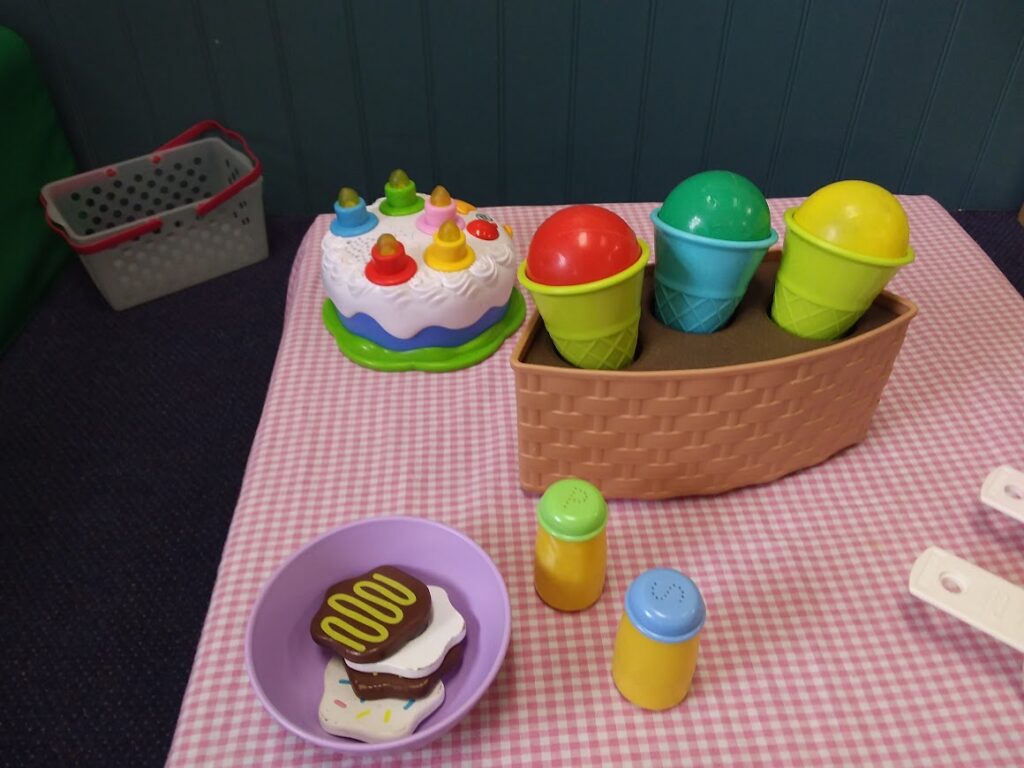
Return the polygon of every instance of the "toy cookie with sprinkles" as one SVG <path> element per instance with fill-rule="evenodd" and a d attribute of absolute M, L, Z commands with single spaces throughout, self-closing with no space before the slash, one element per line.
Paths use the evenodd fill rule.
<path fill-rule="evenodd" d="M 325 670 L 324 690 L 319 709 L 319 720 L 322 727 L 331 734 L 370 743 L 390 741 L 402 738 L 414 732 L 420 723 L 440 707 L 445 697 L 444 683 L 438 682 L 425 697 L 404 699 L 388 698 L 376 700 L 361 699 L 353 690 L 344 663 L 336 656 L 331 658 Z"/>
<path fill-rule="evenodd" d="M 314 641 L 350 662 L 366 664 L 385 659 L 425 630 L 432 619 L 431 596 L 426 584 L 393 566 L 379 566 L 359 576 L 341 581 L 328 588 L 323 602 L 311 622 L 310 631 Z"/>
<path fill-rule="evenodd" d="M 459 665 L 463 657 L 465 644 L 460 642 L 449 650 L 437 670 L 420 678 L 405 677 L 397 674 L 369 672 L 361 672 L 346 666 L 352 688 L 356 695 L 367 700 L 374 700 L 387 698 L 408 699 L 418 699 L 430 695 L 437 685 L 448 673 Z"/>

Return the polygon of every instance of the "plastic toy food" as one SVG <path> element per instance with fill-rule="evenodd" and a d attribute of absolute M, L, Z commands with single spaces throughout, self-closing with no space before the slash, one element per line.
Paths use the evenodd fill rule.
<path fill-rule="evenodd" d="M 389 656 L 425 630 L 431 618 L 432 595 L 421 581 L 392 566 L 381 566 L 372 571 L 337 583 L 328 588 L 323 603 L 311 622 L 311 633 L 314 641 L 351 662 L 365 663 L 374 662 Z"/>
<path fill-rule="evenodd" d="M 491 355 L 525 318 L 525 302 L 515 286 L 516 259 L 510 234 L 489 216 L 452 197 L 444 186 L 436 186 L 429 196 L 418 194 L 414 183 L 402 169 L 396 169 L 385 184 L 385 196 L 368 206 L 353 188 L 343 187 L 334 205 L 335 217 L 322 242 L 322 281 L 329 300 L 323 306 L 323 319 L 344 354 L 358 364 L 381 370 L 453 370 L 478 363 Z"/>
<path fill-rule="evenodd" d="M 538 527 L 535 548 L 534 580 L 537 593 L 543 601 L 552 607 L 564 611 L 580 611 L 593 605 L 601 595 L 605 581 L 607 549 L 606 537 L 607 505 L 597 488 L 582 480 L 570 478 L 555 482 L 544 492 L 537 509 Z"/>
<path fill-rule="evenodd" d="M 699 590 L 692 580 L 677 570 L 657 567 L 642 574 L 628 587 L 625 598 L 625 610 L 618 627 L 612 661 L 612 674 L 616 687 L 625 698 L 640 707 L 652 710 L 663 710 L 678 705 L 687 695 L 697 663 L 699 636 L 706 618 L 706 608 Z"/>
<path fill-rule="evenodd" d="M 418 678 L 406 677 L 396 674 L 372 672 L 361 672 L 345 664 L 351 686 L 356 695 L 367 700 L 375 700 L 383 698 L 418 699 L 427 696 L 447 673 L 460 664 L 464 650 L 464 644 L 459 643 L 449 650 L 436 670 Z"/>
<path fill-rule="evenodd" d="M 793 221 L 807 233 L 843 249 L 864 255 L 899 262 L 906 257 L 909 244 L 909 227 L 905 212 L 896 198 L 882 187 L 866 181 L 846 180 L 828 185 L 818 190 L 793 211 Z"/>
<path fill-rule="evenodd" d="M 442 678 L 461 663 L 467 624 L 442 587 L 425 584 L 394 566 L 379 566 L 361 575 L 332 585 L 309 627 L 314 641 L 334 653 L 328 664 L 320 710 L 321 725 L 331 733 L 367 741 L 380 741 L 407 735 L 445 699 Z"/>
<path fill-rule="evenodd" d="M 649 257 L 649 248 L 619 216 L 598 206 L 585 205 L 566 208 L 549 217 L 538 229 L 530 246 L 527 258 L 518 268 L 519 280 L 531 293 L 556 348 L 567 361 L 578 367 L 596 369 L 620 369 L 632 362 L 636 348 L 644 267 Z"/>
<path fill-rule="evenodd" d="M 625 221 L 609 210 L 593 205 L 578 205 L 563 209 L 545 220 L 538 228 L 531 242 L 526 262 L 526 275 L 535 282 L 551 286 L 577 285 L 592 282 L 613 276 L 634 265 L 642 252 L 635 234 Z"/>
<path fill-rule="evenodd" d="M 675 228 L 692 234 L 717 240 L 752 242 L 763 240 L 771 236 L 770 212 L 763 194 L 755 185 L 743 176 L 729 171 L 713 170 L 693 175 L 676 186 L 665 199 L 659 214 L 661 221 Z"/>
<path fill-rule="evenodd" d="M 440 587 L 432 585 L 429 589 L 430 597 L 430 616 L 429 623 L 424 630 L 385 657 L 372 662 L 353 661 L 343 654 L 348 668 L 365 673 L 390 674 L 410 678 L 420 678 L 428 676 L 438 670 L 450 650 L 465 638 L 466 626 L 464 618 L 452 605 L 446 591 Z"/>
<path fill-rule="evenodd" d="M 798 336 L 817 339 L 836 339 L 851 328 L 901 267 L 913 261 L 915 253 L 909 244 L 909 229 L 906 215 L 896 198 L 880 186 L 864 181 L 847 180 L 831 184 L 816 191 L 800 206 L 785 212 L 786 234 L 771 313 L 778 326 Z"/>
<path fill-rule="evenodd" d="M 319 721 L 324 730 L 332 734 L 371 743 L 396 740 L 412 734 L 420 723 L 440 707 L 446 697 L 443 683 L 437 683 L 427 696 L 416 699 L 385 698 L 374 700 L 362 698 L 354 691 L 347 670 L 339 657 L 333 657 L 327 665 L 324 674 L 324 689 L 319 708 Z"/>
<path fill-rule="evenodd" d="M 651 217 L 655 227 L 655 311 L 661 322 L 678 330 L 699 333 L 713 332 L 723 326 L 733 314 L 768 248 L 777 241 L 777 233 L 770 227 L 770 213 L 764 197 L 754 184 L 740 175 L 726 171 L 708 171 L 685 179 L 668 195 L 662 207 L 652 212 Z"/>

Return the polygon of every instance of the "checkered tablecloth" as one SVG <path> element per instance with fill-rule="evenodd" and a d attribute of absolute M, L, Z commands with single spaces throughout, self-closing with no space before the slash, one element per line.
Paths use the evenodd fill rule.
<path fill-rule="evenodd" d="M 824 464 L 770 484 L 710 498 L 610 503 L 608 587 L 596 607 L 577 615 L 558 614 L 538 601 L 531 584 L 535 502 L 518 488 L 514 387 L 509 361 L 513 338 L 485 363 L 459 372 L 384 374 L 357 367 L 342 356 L 321 322 L 320 243 L 330 218 L 318 218 L 300 248 L 292 273 L 282 342 L 169 756 L 170 766 L 351 764 L 288 733 L 265 713 L 248 683 L 243 661 L 244 625 L 260 586 L 288 555 L 329 528 L 366 516 L 396 513 L 429 517 L 459 528 L 481 544 L 505 576 L 512 602 L 512 643 L 503 668 L 490 690 L 461 725 L 431 746 L 384 762 L 411 765 L 924 765 L 1024 766 L 1024 695 L 1020 654 L 913 599 L 906 590 L 910 564 L 927 545 L 940 545 L 1014 582 L 1024 581 L 1024 526 L 981 506 L 976 497 L 985 474 L 998 464 L 1024 465 L 1024 302 L 981 250 L 932 199 L 904 197 L 918 259 L 889 286 L 920 305 L 866 441 Z M 696 580 L 709 607 L 697 675 L 690 697 L 677 709 L 657 714 L 635 709 L 618 695 L 609 676 L 612 643 L 627 583 L 645 568 L 675 565 Z M 520 255 L 551 207 L 508 207 L 490 211 L 514 228 Z M 651 238 L 650 204 L 611 205 L 644 237 Z M 782 233 L 781 212 L 797 200 L 773 200 L 774 226 Z"/>

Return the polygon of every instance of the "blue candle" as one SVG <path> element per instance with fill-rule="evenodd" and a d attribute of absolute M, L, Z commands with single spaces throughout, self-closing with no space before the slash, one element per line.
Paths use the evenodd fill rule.
<path fill-rule="evenodd" d="M 342 237 L 353 237 L 367 232 L 375 227 L 378 222 L 377 216 L 367 210 L 365 201 L 353 188 L 343 187 L 333 206 L 337 217 L 331 222 L 330 229 L 332 234 Z"/>

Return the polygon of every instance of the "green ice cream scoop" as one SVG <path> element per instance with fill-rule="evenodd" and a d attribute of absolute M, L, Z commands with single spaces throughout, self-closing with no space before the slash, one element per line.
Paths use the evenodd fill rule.
<path fill-rule="evenodd" d="M 731 171 L 714 170 L 696 174 L 679 183 L 667 197 L 658 215 L 662 222 L 678 229 L 712 239 L 736 241 L 754 241 L 766 239 L 771 233 L 770 215 L 767 203 L 761 191 L 748 179 Z"/>

